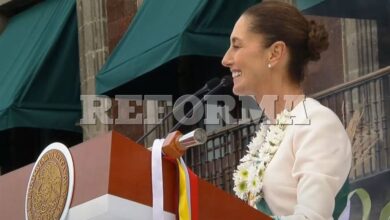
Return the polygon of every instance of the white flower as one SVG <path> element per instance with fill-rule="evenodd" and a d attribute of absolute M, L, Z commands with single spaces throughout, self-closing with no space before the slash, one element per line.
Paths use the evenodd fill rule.
<path fill-rule="evenodd" d="M 274 145 L 279 145 L 284 135 L 284 130 L 277 126 L 275 126 L 270 129 L 268 134 L 266 138 L 266 142 L 271 144 Z"/>
<path fill-rule="evenodd" d="M 267 155 L 264 155 L 263 160 L 266 164 L 269 164 L 272 158 L 273 157 L 269 154 L 265 154 Z"/>
<path fill-rule="evenodd" d="M 240 199 L 245 200 L 247 199 L 248 190 L 248 186 L 247 181 L 239 181 L 235 186 L 233 189 L 235 192 L 235 193 Z"/>
<path fill-rule="evenodd" d="M 255 195 L 258 194 L 262 187 L 261 186 L 262 183 L 261 180 L 258 175 L 254 175 L 253 177 L 248 180 L 248 191 L 253 194 Z"/>
<path fill-rule="evenodd" d="M 259 130 L 252 139 L 248 146 L 247 154 L 240 160 L 241 163 L 237 166 L 237 170 L 233 173 L 234 187 L 235 194 L 241 199 L 247 201 L 251 206 L 255 207 L 257 201 L 263 197 L 262 189 L 263 185 L 263 178 L 268 165 L 276 153 L 283 138 L 285 133 L 285 130 L 291 119 L 289 112 L 285 110 L 281 114 L 277 115 L 277 124 L 266 126 L 270 124 L 270 122 L 262 123 Z"/>
<path fill-rule="evenodd" d="M 244 168 L 244 169 L 239 170 L 238 173 L 240 175 L 238 175 L 241 180 L 247 180 L 249 176 L 249 170 Z"/>
<path fill-rule="evenodd" d="M 277 152 L 278 148 L 278 146 L 272 146 L 271 148 L 270 146 L 269 153 L 271 154 L 275 154 Z"/>
<path fill-rule="evenodd" d="M 285 125 L 290 125 L 294 122 L 293 121 L 290 115 L 290 114 L 291 113 L 286 110 L 284 110 L 281 114 L 277 115 L 277 119 L 276 117 L 277 123 L 278 125 L 287 126 Z"/>
<path fill-rule="evenodd" d="M 257 175 L 258 165 L 254 163 L 251 167 L 250 166 L 248 170 L 249 174 L 248 177 L 248 181 L 249 181 L 254 178 L 256 178 Z"/>
<path fill-rule="evenodd" d="M 264 140 L 266 129 L 259 129 L 261 130 L 257 131 L 255 135 L 252 139 L 248 147 L 250 154 L 256 154 L 256 153 L 261 147 Z"/>
<path fill-rule="evenodd" d="M 265 170 L 266 166 L 265 167 L 265 163 L 263 160 L 262 162 L 258 164 L 258 169 L 261 170 Z"/>
<path fill-rule="evenodd" d="M 248 161 L 250 161 L 254 158 L 253 157 L 251 153 L 246 154 L 242 159 L 241 157 L 240 162 L 244 163 Z"/>

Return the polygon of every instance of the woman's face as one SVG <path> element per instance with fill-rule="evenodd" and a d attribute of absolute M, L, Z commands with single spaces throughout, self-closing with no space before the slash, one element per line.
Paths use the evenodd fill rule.
<path fill-rule="evenodd" d="M 268 67 L 268 52 L 266 48 L 264 48 L 264 37 L 260 34 L 254 33 L 249 30 L 250 17 L 244 15 L 239 18 L 235 25 L 230 38 L 230 47 L 224 56 L 222 62 L 223 66 L 230 68 L 233 78 L 234 84 L 233 89 L 233 93 L 237 95 L 262 95 L 268 80 L 270 80 L 269 75 L 270 71 Z"/>

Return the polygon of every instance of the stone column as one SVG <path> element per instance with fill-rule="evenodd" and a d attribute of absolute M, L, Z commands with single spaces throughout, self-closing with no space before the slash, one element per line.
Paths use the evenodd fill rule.
<path fill-rule="evenodd" d="M 106 60 L 109 54 L 107 35 L 107 13 L 106 0 L 77 0 L 78 31 L 79 41 L 80 71 L 81 93 L 83 95 L 96 95 L 95 77 Z M 104 124 L 97 120 L 97 123 L 93 125 L 82 125 L 84 140 L 86 140 L 95 136 L 106 132 L 110 129 L 110 125 Z M 83 109 L 83 112 L 92 110 L 93 109 L 88 107 Z M 102 103 L 105 107 L 107 103 Z"/>

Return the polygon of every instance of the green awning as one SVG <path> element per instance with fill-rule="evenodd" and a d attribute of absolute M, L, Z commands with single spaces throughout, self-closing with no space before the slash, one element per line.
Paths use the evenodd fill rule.
<path fill-rule="evenodd" d="M 236 21 L 241 13 L 248 7 L 259 1 L 257 0 L 243 0 L 237 1 L 215 0 L 211 1 L 205 0 L 172 0 L 166 1 L 144 0 L 142 5 L 132 22 L 129 29 L 115 49 L 102 69 L 97 76 L 96 81 L 97 94 L 105 93 L 156 68 L 169 61 L 180 56 L 190 55 L 221 56 L 225 51 L 229 41 L 229 36 L 235 21 Z"/>
<path fill-rule="evenodd" d="M 104 94 L 133 80 L 180 56 L 194 55 L 222 57 L 229 45 L 229 37 L 235 22 L 245 9 L 254 4 L 260 2 L 260 0 L 174 0 L 166 1 L 144 0 L 142 7 L 140 8 L 128 30 L 123 37 L 99 73 L 96 78 L 96 86 L 97 94 Z M 309 7 L 323 0 L 299 0 L 298 5 L 302 8 Z"/>
<path fill-rule="evenodd" d="M 18 14 L 11 18 L 5 30 L 0 36 L 0 130 L 18 127 L 26 127 L 56 129 L 74 131 L 82 131 L 76 124 L 79 120 L 81 115 L 79 67 L 76 9 L 75 0 L 46 0 Z"/>

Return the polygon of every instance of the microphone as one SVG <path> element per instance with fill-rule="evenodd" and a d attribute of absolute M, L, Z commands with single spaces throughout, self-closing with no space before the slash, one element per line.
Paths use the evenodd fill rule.
<path fill-rule="evenodd" d="M 178 123 L 177 123 L 168 131 L 171 132 L 177 130 L 181 125 L 187 121 L 189 116 L 195 111 L 208 99 L 208 95 L 211 95 L 218 91 L 221 88 L 230 86 L 233 82 L 232 76 L 230 75 L 225 75 L 217 86 L 212 89 L 205 95 L 203 97 L 196 105 L 194 105 L 192 109 L 186 113 L 186 115 L 180 119 Z"/>
<path fill-rule="evenodd" d="M 223 87 L 227 87 L 232 85 L 233 84 L 233 80 L 231 75 L 225 75 L 222 79 L 220 85 L 221 83 Z"/>
<path fill-rule="evenodd" d="M 196 92 L 193 95 L 193 96 L 197 96 L 204 93 L 209 91 L 219 84 L 220 81 L 219 78 L 215 77 L 206 82 L 204 86 Z M 187 101 L 189 100 L 184 100 Z"/>
<path fill-rule="evenodd" d="M 179 138 L 180 147 L 186 150 L 191 147 L 203 144 L 207 141 L 207 135 L 205 130 L 200 128 L 198 128 L 184 135 Z"/>
<path fill-rule="evenodd" d="M 169 133 L 165 139 L 162 147 L 162 151 L 167 155 L 173 158 L 178 158 L 182 156 L 185 152 L 185 151 L 191 147 L 199 145 L 206 143 L 207 139 L 207 135 L 205 130 L 201 128 L 198 128 L 184 135 L 178 131 L 173 132 Z M 152 147 L 149 147 L 148 150 L 152 151 Z"/>
<path fill-rule="evenodd" d="M 196 91 L 193 95 L 188 97 L 184 100 L 169 113 L 166 115 L 164 117 L 161 121 L 161 122 L 156 125 L 150 130 L 142 136 L 136 141 L 136 143 L 140 143 L 141 142 L 150 134 L 155 130 L 157 129 L 157 127 L 163 123 L 173 114 L 177 112 L 177 110 L 182 108 L 184 104 L 194 97 L 194 96 L 198 96 L 213 89 L 215 87 L 219 85 L 221 83 L 220 82 L 219 78 L 215 77 L 205 83 L 205 85 L 200 89 Z"/>
<path fill-rule="evenodd" d="M 184 135 L 183 135 L 178 131 L 176 131 L 169 133 L 165 139 L 162 147 L 162 151 L 167 155 L 173 158 L 178 158 L 182 156 L 188 148 L 198 145 L 203 144 L 207 141 L 207 135 L 205 130 L 200 128 L 198 128 L 188 133 Z"/>

